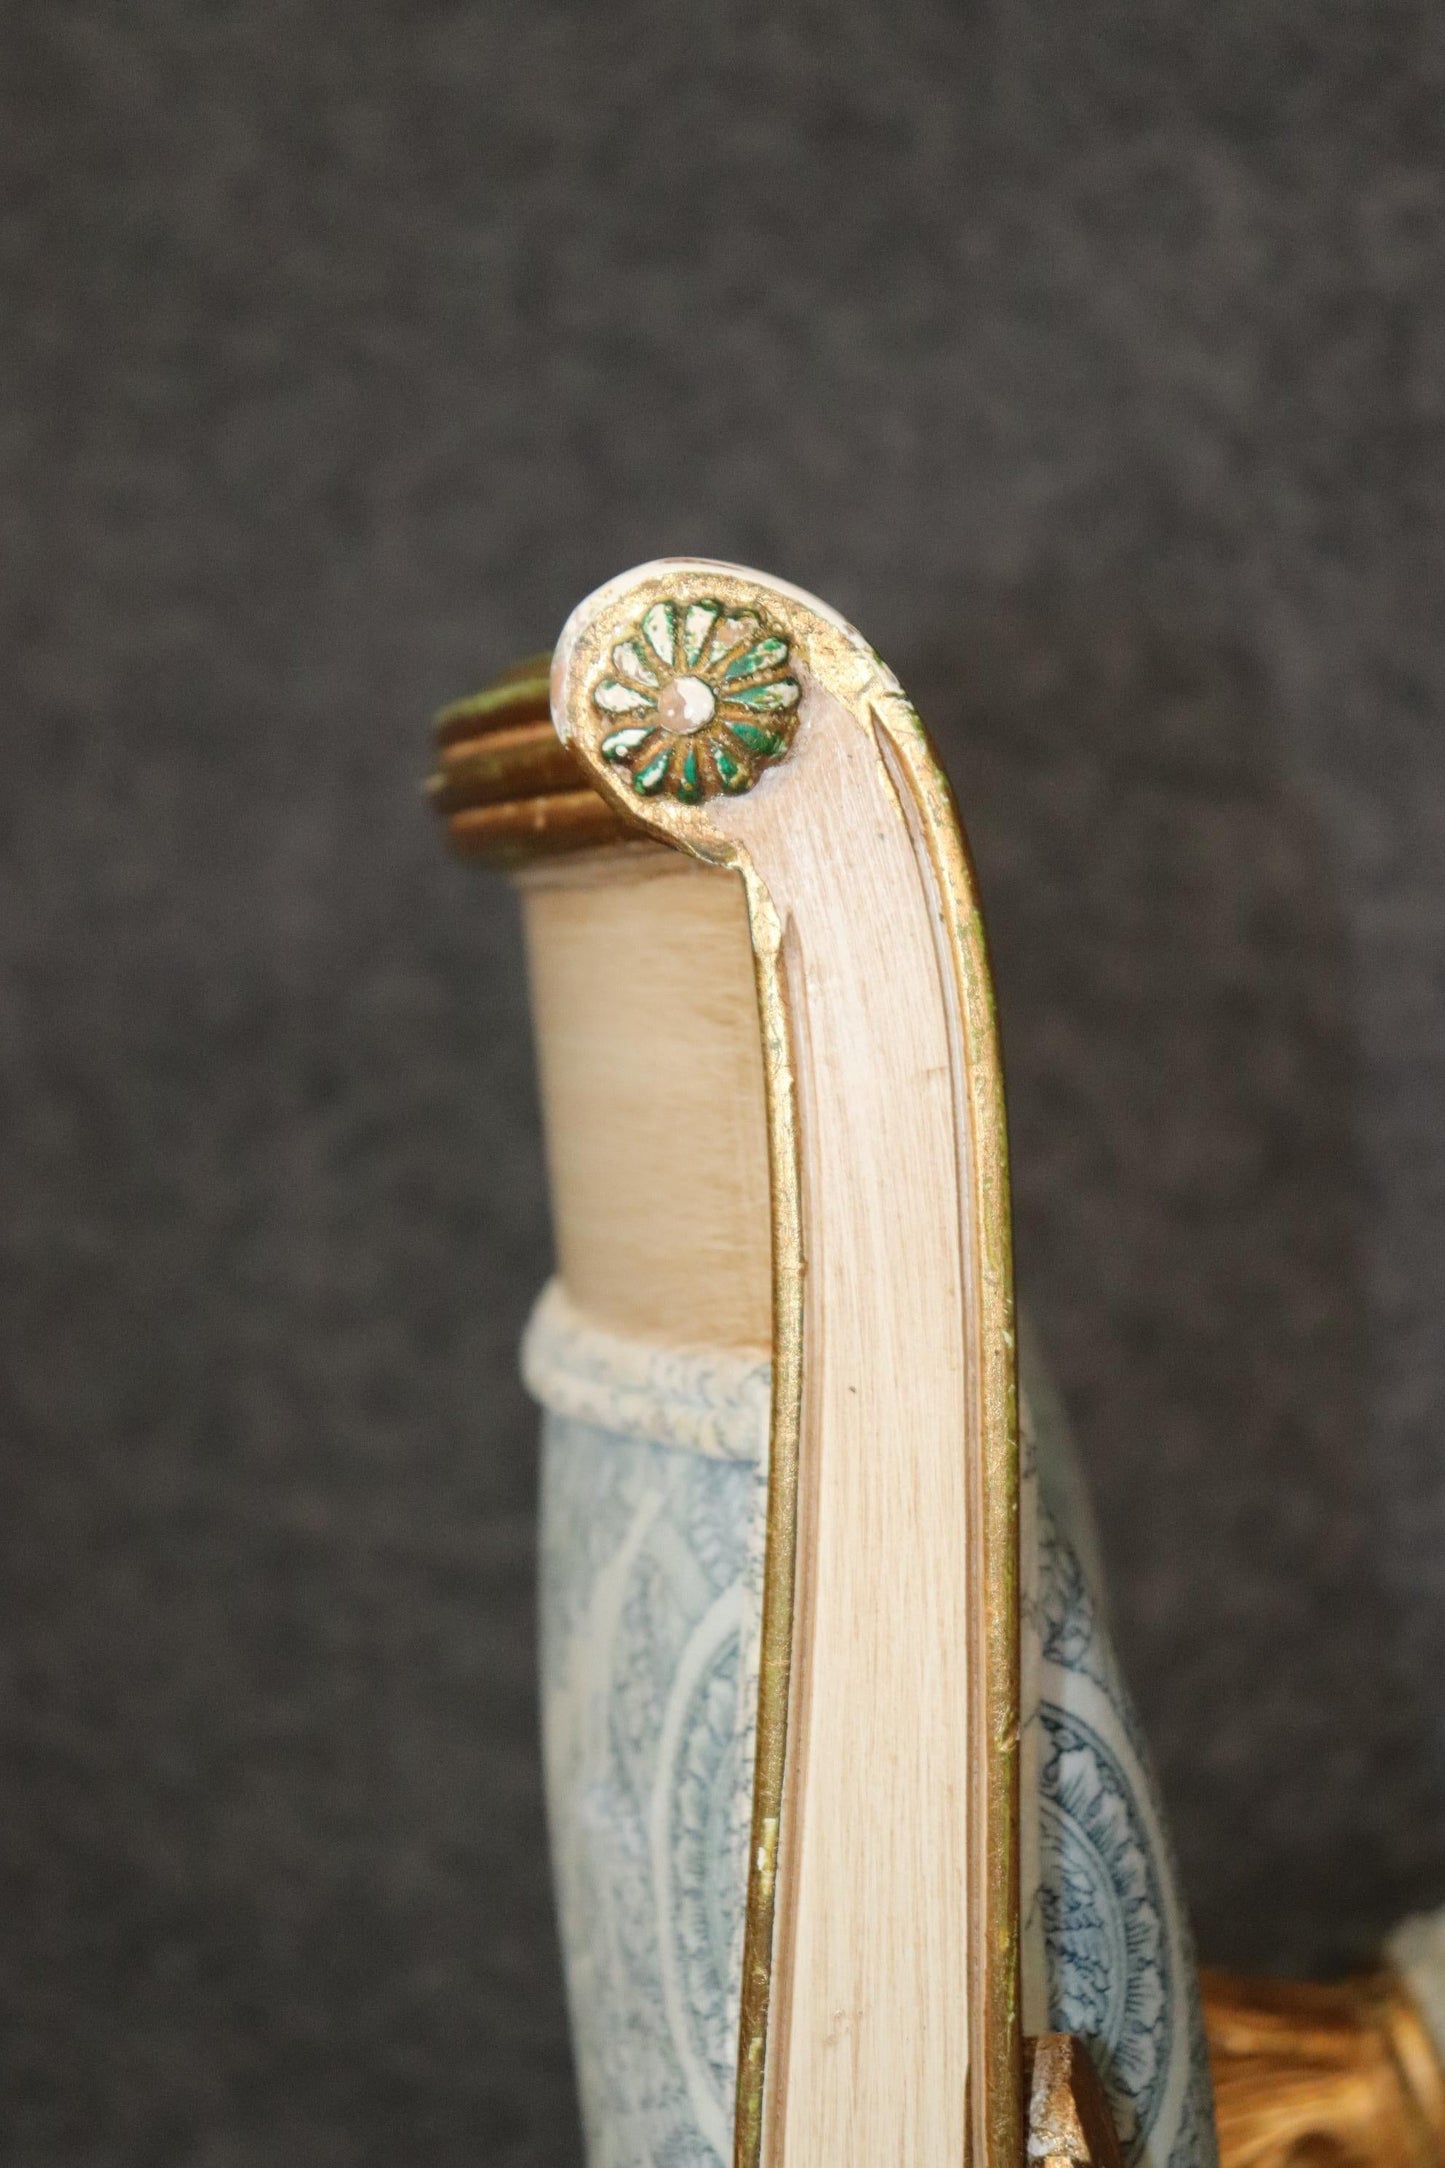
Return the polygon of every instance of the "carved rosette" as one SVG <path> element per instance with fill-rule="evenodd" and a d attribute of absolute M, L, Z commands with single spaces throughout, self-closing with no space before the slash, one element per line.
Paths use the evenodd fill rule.
<path fill-rule="evenodd" d="M 750 789 L 764 768 L 786 755 L 795 730 L 801 685 L 790 669 L 790 638 L 753 608 L 731 608 L 713 597 L 686 602 L 669 597 L 651 603 L 628 634 L 612 647 L 608 667 L 591 690 L 592 705 L 607 727 L 599 747 L 602 758 L 627 775 L 633 792 L 645 798 L 668 796 L 692 806 L 720 794 L 736 797 Z"/>

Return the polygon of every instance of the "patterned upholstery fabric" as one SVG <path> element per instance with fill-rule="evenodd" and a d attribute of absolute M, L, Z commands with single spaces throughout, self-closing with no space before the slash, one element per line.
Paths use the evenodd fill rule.
<path fill-rule="evenodd" d="M 544 1409 L 542 1608 L 544 1735 L 550 1822 L 590 2168 L 719 2168 L 729 2158 L 751 1776 L 768 1404 L 767 1365 L 723 1353 L 658 1351 L 585 1326 L 555 1286 L 544 1295 L 527 1335 L 524 1374 Z M 1094 1546 L 1062 1418 L 1025 1340 L 1023 1362 L 1023 1777 L 1024 2013 L 1026 2028 L 1075 2031 L 1088 2040 L 1115 2111 L 1126 2160 L 1153 2168 L 1215 2168 L 1213 2121 L 1192 1950 L 1147 1753 L 1119 1676 L 1090 1568 Z"/>

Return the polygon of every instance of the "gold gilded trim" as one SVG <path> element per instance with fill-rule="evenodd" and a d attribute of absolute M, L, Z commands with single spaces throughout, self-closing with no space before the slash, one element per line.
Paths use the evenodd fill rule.
<path fill-rule="evenodd" d="M 1026 2158 L 1031 2168 L 1123 2168 L 1121 2150 L 1108 2102 L 1086 2043 L 1077 2035 L 1054 2033 L 1035 2036 L 1024 2042 L 1024 2091 L 1028 2101 Z"/>
<path fill-rule="evenodd" d="M 453 848 L 463 857 L 510 871 L 534 860 L 638 840 L 637 824 L 618 815 L 592 787 L 584 767 L 557 735 L 550 717 L 549 654 L 525 658 L 485 691 L 444 706 L 433 722 L 438 761 L 425 787 Z"/>
<path fill-rule="evenodd" d="M 427 787 L 438 812 L 447 814 L 472 806 L 575 791 L 585 785 L 574 756 L 558 740 L 549 719 L 509 726 L 479 737 L 463 739 L 449 747 Z"/>
<path fill-rule="evenodd" d="M 782 928 L 766 890 L 749 867 L 743 868 L 761 1025 L 769 1144 L 773 1296 L 772 1397 L 749 1880 L 743 1951 L 733 2157 L 735 2168 L 755 2168 L 761 2150 L 767 2025 L 771 1995 L 778 1851 L 783 1800 L 796 1581 L 798 1484 L 802 1397 L 804 1266 L 796 1078 L 785 984 Z"/>
<path fill-rule="evenodd" d="M 438 746 L 445 747 L 456 740 L 480 734 L 485 729 L 525 720 L 547 720 L 550 716 L 550 653 L 541 651 L 517 661 L 485 690 L 447 704 L 434 718 L 433 728 Z"/>
<path fill-rule="evenodd" d="M 448 839 L 460 855 L 505 869 L 524 864 L 540 855 L 596 849 L 609 844 L 636 840 L 633 834 L 590 789 L 465 808 L 447 816 Z"/>

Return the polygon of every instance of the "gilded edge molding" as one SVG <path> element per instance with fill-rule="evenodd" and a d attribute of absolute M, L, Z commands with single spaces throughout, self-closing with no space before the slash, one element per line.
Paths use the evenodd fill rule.
<path fill-rule="evenodd" d="M 971 1939 L 969 2156 L 972 2168 L 1014 2168 L 1022 2157 L 1018 1852 L 1018 1441 L 1010 1210 L 1001 1065 L 993 995 L 976 884 L 951 791 L 921 723 L 897 682 L 860 635 L 823 603 L 782 581 L 706 560 L 669 560 L 642 567 L 603 586 L 569 617 L 552 662 L 551 697 L 555 728 L 594 788 L 622 822 L 705 861 L 738 869 L 745 883 L 763 1039 L 771 1173 L 774 1293 L 773 1390 L 756 1759 L 739 2043 L 734 2168 L 759 2168 L 776 1891 L 792 1651 L 802 1386 L 804 1268 L 796 1071 L 786 986 L 785 930 L 746 852 L 712 819 L 707 791 L 637 790 L 650 750 L 642 744 L 605 750 L 619 717 L 596 693 L 627 678 L 611 660 L 661 604 L 678 620 L 701 606 L 758 618 L 787 649 L 765 657 L 776 679 L 813 672 L 872 735 L 901 808 L 931 900 L 951 1031 L 956 1117 L 966 1136 L 970 1184 L 962 1202 L 965 1293 L 984 1363 L 972 1382 L 977 1457 L 972 1537 L 987 1623 L 982 1665 L 973 1667 L 969 1727 L 976 1763 L 988 1771 L 984 1813 L 970 1822 L 970 1882 L 981 1915 Z M 776 787 L 766 770 L 785 763 L 793 742 L 794 695 L 772 714 L 788 725 L 754 763 L 740 788 Z M 676 747 L 669 745 L 668 780 L 678 771 Z"/>

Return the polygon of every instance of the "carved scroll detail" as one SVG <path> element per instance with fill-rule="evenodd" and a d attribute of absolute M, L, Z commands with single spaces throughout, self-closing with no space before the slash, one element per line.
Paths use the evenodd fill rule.
<path fill-rule="evenodd" d="M 1222 2168 L 1437 2168 L 1445 2158 L 1445 2074 L 1413 2001 L 1397 1976 L 1385 1971 L 1331 1984 L 1248 1978 L 1208 1970 L 1202 1975 L 1205 2021 L 1212 2061 Z"/>

